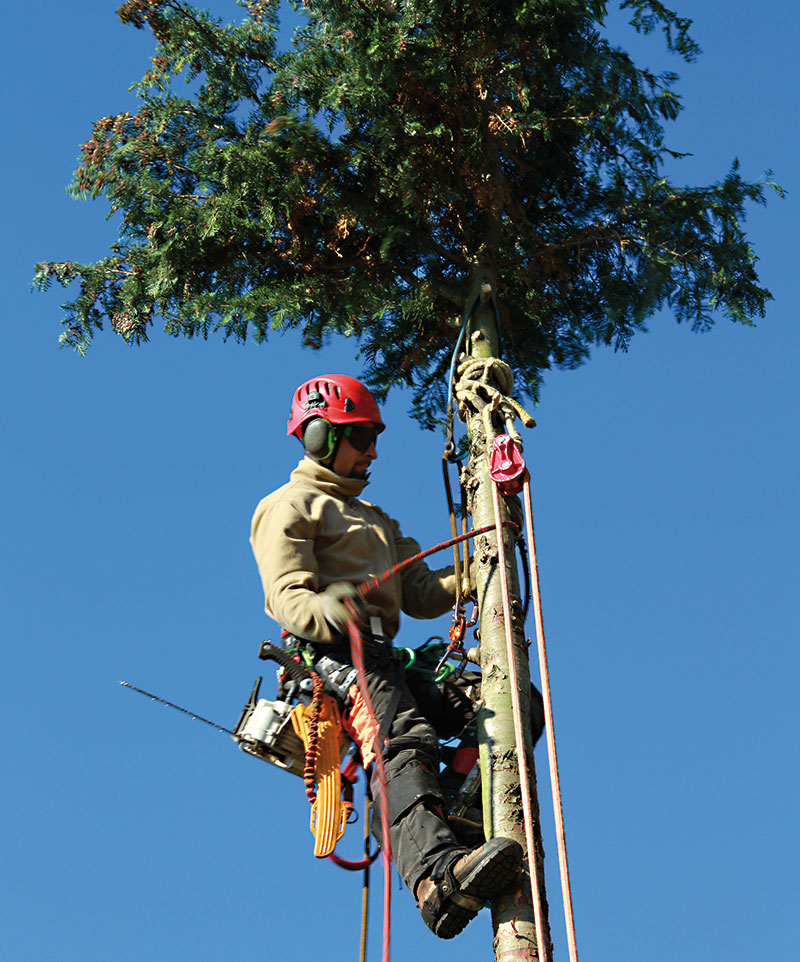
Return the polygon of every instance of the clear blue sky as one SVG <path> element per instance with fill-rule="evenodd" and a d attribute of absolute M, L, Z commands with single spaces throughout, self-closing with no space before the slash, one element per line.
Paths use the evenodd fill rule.
<path fill-rule="evenodd" d="M 5 330 L 2 364 L 4 548 L 2 741 L 5 784 L 0 803 L 5 833 L 0 954 L 11 962 L 242 962 L 273 958 L 351 960 L 358 954 L 359 878 L 312 859 L 307 804 L 299 781 L 239 753 L 227 737 L 118 687 L 122 678 L 231 726 L 259 669 L 257 643 L 272 635 L 247 541 L 250 512 L 262 495 L 282 483 L 299 454 L 284 435 L 287 400 L 296 383 L 321 369 L 359 373 L 347 342 L 307 354 L 290 335 L 262 347 L 154 340 L 139 350 L 102 336 L 85 360 L 57 348 L 59 293 L 29 294 L 34 264 L 41 259 L 97 259 L 113 236 L 100 205 L 72 202 L 63 191 L 93 119 L 128 106 L 127 87 L 147 69 L 148 36 L 118 24 L 111 1 L 87 0 L 72 4 L 14 4 L 5 14 L 2 251 Z M 601 351 L 578 372 L 550 374 L 536 415 L 539 425 L 528 442 L 579 945 L 584 962 L 682 962 L 796 958 L 798 687 L 797 575 L 798 507 L 797 155 L 796 54 L 800 41 L 795 3 L 683 0 L 705 54 L 694 67 L 675 61 L 687 109 L 670 134 L 670 146 L 695 154 L 681 166 L 687 183 L 718 179 L 737 155 L 748 179 L 771 167 L 791 195 L 748 217 L 764 280 L 776 298 L 755 330 L 720 322 L 712 333 L 697 336 L 660 315 L 625 355 Z M 441 441 L 406 418 L 407 396 L 393 396 L 369 494 L 425 544 L 443 539 L 448 529 L 440 481 Z M 395 893 L 394 959 L 490 960 L 491 930 L 486 912 L 453 944 L 433 939 L 404 891 Z M 554 930 L 559 958 L 566 959 L 542 746 L 538 752 Z M 665 65 L 659 42 L 635 42 L 640 58 Z M 404 643 L 423 642 L 428 625 L 406 622 Z M 377 913 L 369 957 L 380 958 Z M 359 847 L 360 826 L 349 833 L 350 853 Z"/>

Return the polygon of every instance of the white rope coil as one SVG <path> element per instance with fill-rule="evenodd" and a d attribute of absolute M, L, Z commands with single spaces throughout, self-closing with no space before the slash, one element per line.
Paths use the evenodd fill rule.
<path fill-rule="evenodd" d="M 513 397 L 513 374 L 509 365 L 497 358 L 481 358 L 462 356 L 458 365 L 454 393 L 460 417 L 465 420 L 470 413 L 481 411 L 483 422 L 487 437 L 494 436 L 493 417 L 496 412 L 505 424 L 505 432 L 522 446 L 522 439 L 514 424 L 517 417 L 526 428 L 535 427 L 535 421 Z"/>

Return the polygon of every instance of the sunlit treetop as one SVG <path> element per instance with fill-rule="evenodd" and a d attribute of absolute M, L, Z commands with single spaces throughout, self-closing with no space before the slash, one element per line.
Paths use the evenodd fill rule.
<path fill-rule="evenodd" d="M 127 341 L 141 343 L 158 317 L 169 334 L 265 339 L 271 330 L 300 329 L 305 344 L 319 348 L 332 333 L 356 337 L 372 384 L 381 394 L 399 382 L 416 386 L 416 411 L 427 424 L 441 411 L 442 383 L 462 315 L 482 272 L 495 278 L 503 356 L 533 396 L 549 366 L 578 366 L 597 343 L 622 347 L 659 307 L 700 330 L 710 327 L 718 313 L 745 324 L 762 315 L 770 293 L 761 287 L 742 223 L 747 202 L 763 202 L 771 181 L 744 182 L 735 163 L 722 181 L 702 188 L 675 185 L 665 174 L 665 162 L 680 158 L 664 144 L 664 125 L 681 111 L 673 73 L 652 74 L 609 40 L 604 28 L 606 4 L 597 0 L 310 0 L 297 6 L 301 22 L 289 50 L 278 47 L 278 1 L 240 1 L 240 22 L 228 25 L 178 0 L 128 0 L 118 11 L 123 22 L 152 31 L 157 45 L 151 66 L 137 86 L 139 110 L 97 120 L 70 187 L 74 196 L 105 196 L 120 219 L 119 237 L 106 258 L 94 264 L 42 263 L 35 280 L 44 289 L 52 278 L 79 291 L 64 307 L 62 342 L 83 350 L 106 322 Z M 624 0 L 619 4 L 639 32 L 662 31 L 668 48 L 688 62 L 698 54 L 686 21 L 655 0 Z"/>

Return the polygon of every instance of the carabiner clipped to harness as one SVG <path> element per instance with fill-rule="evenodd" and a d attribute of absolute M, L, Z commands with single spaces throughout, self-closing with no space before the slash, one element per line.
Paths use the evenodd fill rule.
<path fill-rule="evenodd" d="M 478 616 L 478 607 L 473 598 L 473 608 L 468 620 L 464 613 L 463 596 L 459 591 L 453 611 L 453 618 L 449 633 L 449 643 L 442 657 L 436 666 L 434 679 L 437 683 L 451 678 L 456 681 L 462 674 L 468 661 L 467 653 L 463 644 L 467 628 L 474 626 L 477 622 Z M 459 657 L 459 665 L 454 668 L 446 663 L 451 657 Z"/>

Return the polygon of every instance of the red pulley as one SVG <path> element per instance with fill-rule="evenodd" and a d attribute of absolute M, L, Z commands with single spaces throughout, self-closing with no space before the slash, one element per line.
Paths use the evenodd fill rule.
<path fill-rule="evenodd" d="M 521 491 L 528 476 L 527 469 L 520 448 L 513 438 L 507 435 L 498 435 L 493 442 L 490 459 L 490 475 L 497 485 L 499 492 L 504 495 L 514 495 Z"/>

